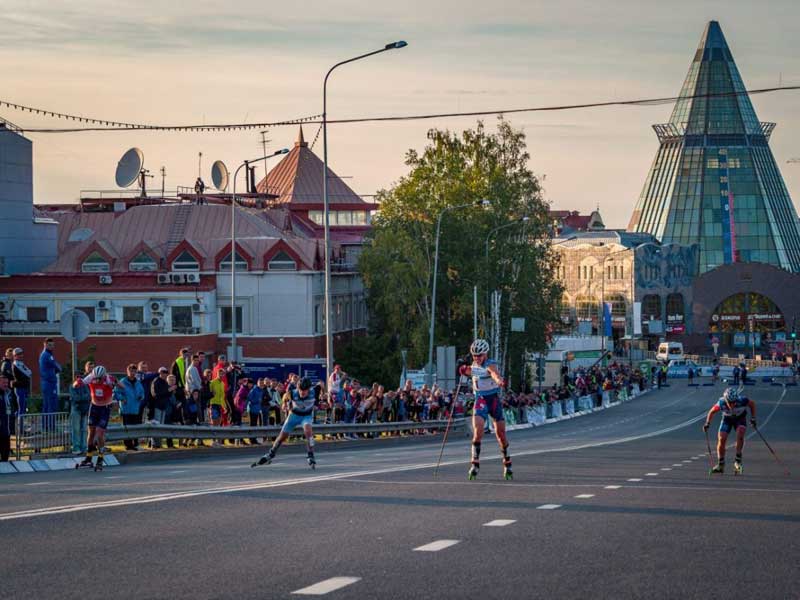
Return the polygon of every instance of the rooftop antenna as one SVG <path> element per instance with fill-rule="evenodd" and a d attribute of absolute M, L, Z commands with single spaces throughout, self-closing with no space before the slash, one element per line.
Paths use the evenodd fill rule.
<path fill-rule="evenodd" d="M 268 179 L 267 160 L 267 150 L 266 152 L 267 144 L 272 140 L 266 139 L 267 130 L 259 132 L 261 133 L 261 143 L 263 152 L 263 156 L 265 172 L 265 192 L 269 193 Z"/>
<path fill-rule="evenodd" d="M 165 194 L 165 184 L 166 170 L 165 166 L 161 165 L 163 166 L 160 168 L 160 172 L 162 179 L 162 184 L 161 197 L 164 198 Z"/>
<path fill-rule="evenodd" d="M 201 177 L 202 167 L 202 156 L 203 154 L 201 150 L 198 154 L 198 177 Z"/>
<path fill-rule="evenodd" d="M 216 189 L 222 192 L 226 191 L 229 181 L 229 173 L 227 168 L 223 161 L 218 160 L 213 163 L 211 173 L 212 183 Z"/>

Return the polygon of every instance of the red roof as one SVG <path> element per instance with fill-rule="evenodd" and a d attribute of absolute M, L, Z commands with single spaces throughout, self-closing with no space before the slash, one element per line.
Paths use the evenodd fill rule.
<path fill-rule="evenodd" d="M 322 160 L 313 153 L 304 138 L 301 125 L 297 141 L 292 150 L 257 184 L 257 192 L 278 195 L 277 202 L 295 205 L 309 205 L 316 207 L 323 204 L 323 185 L 322 174 L 324 166 Z M 340 178 L 328 167 L 327 173 L 328 183 L 328 196 L 330 204 L 341 205 L 355 205 L 355 207 L 369 209 L 370 204 L 365 202 Z"/>

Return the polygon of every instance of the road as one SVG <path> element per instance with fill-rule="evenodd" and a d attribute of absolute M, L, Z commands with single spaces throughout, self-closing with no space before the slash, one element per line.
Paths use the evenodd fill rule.
<path fill-rule="evenodd" d="M 747 389 L 758 404 L 760 429 L 793 473 L 788 478 L 757 436 L 747 439 L 744 476 L 710 476 L 701 422 L 719 390 L 691 388 L 678 380 L 671 387 L 595 414 L 510 434 L 515 481 L 503 481 L 496 444 L 486 439 L 478 481 L 466 481 L 469 444 L 464 435 L 449 441 L 438 477 L 432 477 L 440 438 L 424 438 L 415 443 L 377 442 L 340 448 L 320 447 L 317 471 L 309 470 L 299 449 L 286 448 L 270 466 L 250 470 L 251 456 L 221 452 L 219 456 L 123 466 L 98 473 L 82 471 L 20 474 L 0 479 L 0 585 L 5 598 L 287 598 L 317 592 L 330 598 L 722 598 L 726 597 L 797 598 L 800 548 L 800 437 L 800 394 L 797 389 L 761 385 Z"/>

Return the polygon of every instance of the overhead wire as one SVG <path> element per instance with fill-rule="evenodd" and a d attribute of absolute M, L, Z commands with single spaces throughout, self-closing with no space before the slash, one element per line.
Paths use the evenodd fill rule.
<path fill-rule="evenodd" d="M 792 85 L 731 92 L 710 93 L 680 96 L 670 96 L 628 100 L 618 100 L 519 108 L 491 109 L 476 111 L 431 113 L 408 115 L 398 115 L 336 119 L 328 119 L 327 124 L 352 124 L 359 123 L 405 121 L 515 114 L 521 113 L 552 112 L 623 106 L 656 106 L 673 103 L 679 100 L 687 100 L 759 95 L 783 91 L 800 91 L 800 85 Z M 112 131 L 129 131 L 208 132 L 262 129 L 274 127 L 289 126 L 305 123 L 314 124 L 321 124 L 321 114 L 286 120 L 264 123 L 234 123 L 183 125 L 161 125 L 133 123 L 73 115 L 56 111 L 26 106 L 0 99 L 0 107 L 4 106 L 17 110 L 25 111 L 52 118 L 61 118 L 98 125 L 94 127 L 54 128 L 19 127 L 20 131 L 30 133 L 70 133 Z"/>

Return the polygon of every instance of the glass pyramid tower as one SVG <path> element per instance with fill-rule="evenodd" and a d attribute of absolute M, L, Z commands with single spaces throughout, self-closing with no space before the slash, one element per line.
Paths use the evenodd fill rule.
<path fill-rule="evenodd" d="M 654 125 L 660 145 L 628 227 L 629 231 L 651 233 L 663 243 L 699 244 L 701 274 L 727 262 L 762 262 L 800 273 L 800 231 L 796 212 L 768 143 L 775 124 L 759 122 L 718 22 L 712 21 L 707 24 L 668 124 Z"/>

